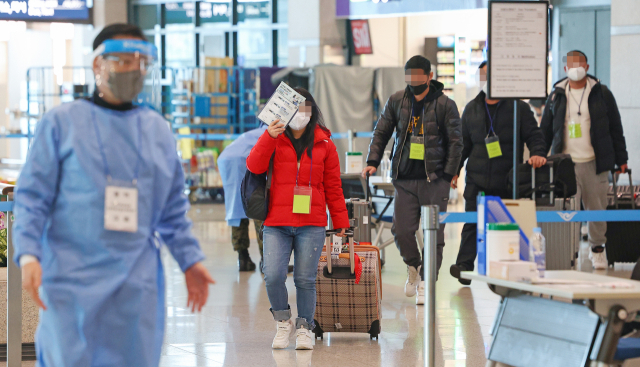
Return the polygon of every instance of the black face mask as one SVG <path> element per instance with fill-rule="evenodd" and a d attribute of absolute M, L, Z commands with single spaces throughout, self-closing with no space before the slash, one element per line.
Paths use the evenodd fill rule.
<path fill-rule="evenodd" d="M 412 85 L 408 85 L 409 90 L 413 93 L 414 96 L 419 95 L 425 92 L 427 89 L 429 85 L 429 82 L 427 82 L 427 83 L 419 85 L 414 86 Z"/>

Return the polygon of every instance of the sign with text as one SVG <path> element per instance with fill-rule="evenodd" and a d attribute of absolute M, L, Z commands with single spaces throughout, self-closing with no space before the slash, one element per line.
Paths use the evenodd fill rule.
<path fill-rule="evenodd" d="M 489 97 L 493 99 L 509 98 L 522 99 L 547 97 L 548 17 L 548 2 L 544 1 L 535 2 L 527 1 L 490 1 L 489 6 L 488 86 Z"/>
<path fill-rule="evenodd" d="M 89 20 L 90 15 L 86 0 L 0 0 L 0 20 L 29 21 L 42 21 L 53 22 L 58 21 L 75 22 L 85 22 Z"/>
<path fill-rule="evenodd" d="M 351 24 L 352 36 L 354 48 L 354 52 L 356 55 L 369 54 L 373 54 L 372 47 L 369 26 L 368 20 L 351 20 Z"/>

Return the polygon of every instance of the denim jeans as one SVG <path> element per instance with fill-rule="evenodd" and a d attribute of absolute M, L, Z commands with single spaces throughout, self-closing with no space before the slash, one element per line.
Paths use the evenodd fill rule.
<path fill-rule="evenodd" d="M 263 268 L 267 292 L 271 305 L 271 311 L 276 321 L 290 320 L 291 312 L 288 302 L 288 293 L 285 285 L 289 261 L 293 251 L 294 253 L 294 283 L 296 288 L 298 316 L 296 320 L 296 328 L 304 327 L 310 330 L 314 328 L 314 317 L 316 305 L 316 280 L 318 263 L 325 243 L 325 228 L 313 226 L 297 227 L 271 227 L 265 226 L 263 231 L 264 237 L 264 251 Z"/>

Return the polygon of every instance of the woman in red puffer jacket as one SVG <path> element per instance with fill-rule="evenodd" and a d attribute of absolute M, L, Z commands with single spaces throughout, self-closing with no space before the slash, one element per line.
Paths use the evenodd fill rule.
<path fill-rule="evenodd" d="M 294 328 L 285 284 L 288 265 L 292 251 L 294 255 L 294 282 L 296 287 L 298 316 L 295 325 L 297 332 L 296 349 L 313 349 L 313 339 L 311 331 L 314 327 L 314 318 L 316 303 L 316 278 L 318 263 L 325 241 L 325 228 L 327 224 L 326 208 L 328 207 L 335 228 L 342 229 L 341 237 L 349 226 L 348 216 L 341 184 L 339 160 L 335 144 L 330 140 L 331 133 L 324 125 L 321 113 L 310 93 L 301 88 L 295 90 L 307 99 L 301 106 L 287 127 L 278 120 L 274 121 L 257 142 L 247 159 L 247 169 L 253 173 L 260 174 L 267 172 L 272 155 L 274 160 L 267 218 L 264 223 L 263 239 L 264 247 L 263 271 L 272 313 L 277 324 L 277 332 L 272 345 L 273 349 L 283 349 L 289 345 L 289 337 Z"/>

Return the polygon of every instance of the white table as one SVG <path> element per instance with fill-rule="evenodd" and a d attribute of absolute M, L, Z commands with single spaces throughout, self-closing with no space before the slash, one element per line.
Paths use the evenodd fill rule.
<path fill-rule="evenodd" d="M 375 190 L 383 190 L 386 196 L 393 197 L 395 192 L 395 188 L 392 182 L 385 180 L 380 176 L 371 176 L 369 179 L 369 183 L 371 187 Z"/>
<path fill-rule="evenodd" d="M 507 302 L 511 298 L 515 301 L 511 303 L 521 308 L 526 308 L 528 304 L 539 302 L 544 305 L 549 305 L 548 301 L 538 298 L 546 295 L 553 301 L 558 301 L 558 314 L 549 313 L 547 319 L 552 319 L 560 315 L 570 323 L 574 314 L 579 317 L 589 317 L 583 308 L 587 308 L 600 317 L 600 324 L 593 334 L 593 346 L 587 357 L 598 365 L 604 366 L 612 363 L 624 321 L 631 320 L 640 309 L 640 282 L 632 280 L 602 275 L 572 271 L 545 271 L 545 279 L 552 281 L 566 284 L 535 284 L 492 278 L 472 272 L 461 272 L 461 278 L 483 282 L 487 283 L 494 292 L 503 298 L 502 304 L 498 311 L 492 334 L 495 338 L 488 356 L 492 358 L 494 349 L 503 351 L 509 348 L 517 348 L 518 342 L 513 339 L 506 341 L 508 345 L 496 345 L 497 340 L 495 333 L 499 331 Z M 495 361 L 489 360 L 486 366 L 497 366 Z M 570 308 L 580 311 L 575 314 Z M 527 295 L 534 295 L 539 297 L 527 297 Z M 615 285 L 620 288 L 610 288 Z M 505 344 L 505 340 L 500 341 Z"/>

